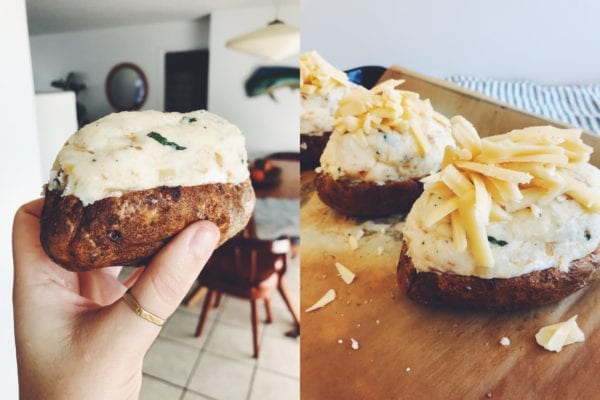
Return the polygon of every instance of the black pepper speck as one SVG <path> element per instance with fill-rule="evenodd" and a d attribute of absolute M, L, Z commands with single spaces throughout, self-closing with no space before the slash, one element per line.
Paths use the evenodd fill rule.
<path fill-rule="evenodd" d="M 111 241 L 115 243 L 119 243 L 120 241 L 121 235 L 120 231 L 116 230 L 112 230 L 108 232 L 108 236 Z"/>

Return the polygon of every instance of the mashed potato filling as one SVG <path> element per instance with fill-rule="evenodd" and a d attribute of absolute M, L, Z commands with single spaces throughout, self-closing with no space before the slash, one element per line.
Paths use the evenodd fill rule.
<path fill-rule="evenodd" d="M 335 68 L 327 62 L 314 51 L 303 54 L 300 58 L 301 94 L 300 134 L 321 135 L 325 132 L 333 131 L 334 113 L 341 98 L 357 85 L 350 82 L 344 72 Z"/>
<path fill-rule="evenodd" d="M 447 118 L 433 110 L 429 101 L 420 99 L 417 93 L 395 89 L 403 82 L 398 80 L 389 80 L 369 90 L 358 87 L 340 101 L 335 117 L 335 128 L 321 158 L 321 169 L 336 179 L 343 177 L 349 177 L 381 184 L 388 182 L 421 177 L 439 170 L 446 146 L 454 146 L 454 141 L 450 132 L 450 123 Z"/>
<path fill-rule="evenodd" d="M 535 127 L 512 131 L 507 134 L 480 139 L 472 126 L 459 117 L 452 120 L 457 147 L 446 151 L 442 171 L 424 179 L 425 190 L 407 217 L 403 233 L 409 249 L 408 254 L 417 270 L 445 272 L 489 278 L 508 278 L 552 267 L 567 271 L 570 263 L 591 253 L 600 245 L 600 170 L 588 163 L 591 148 L 580 141 L 581 130 L 565 130 L 549 127 Z"/>
<path fill-rule="evenodd" d="M 341 98 L 352 89 L 348 87 L 334 87 L 329 92 L 318 95 L 309 95 L 301 97 L 300 133 L 314 136 L 321 135 L 326 132 L 332 132 L 334 123 L 334 115 L 337 105 Z"/>
<path fill-rule="evenodd" d="M 164 186 L 192 186 L 204 184 L 223 183 L 239 184 L 249 178 L 244 137 L 238 128 L 217 115 L 202 110 L 188 113 L 165 113 L 156 111 L 124 112 L 111 114 L 87 125 L 71 136 L 59 153 L 50 174 L 49 190 L 62 190 L 62 196 L 71 195 L 79 198 L 84 206 L 107 197 L 118 197 L 125 192 L 143 190 Z"/>

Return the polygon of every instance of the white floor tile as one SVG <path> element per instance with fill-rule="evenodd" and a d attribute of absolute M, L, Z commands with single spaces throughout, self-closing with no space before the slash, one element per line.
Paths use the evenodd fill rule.
<path fill-rule="evenodd" d="M 241 361 L 254 364 L 256 360 L 253 357 L 253 352 L 252 329 L 251 330 L 250 320 L 246 328 L 228 324 L 224 322 L 220 322 L 214 327 L 208 340 L 205 345 L 205 349 L 217 354 Z M 259 336 L 262 332 L 262 325 L 259 329 Z"/>
<path fill-rule="evenodd" d="M 294 330 L 295 326 L 293 317 L 287 307 L 281 299 L 279 304 L 279 295 L 277 294 L 272 302 L 272 310 L 273 322 L 267 325 L 266 334 L 271 335 L 275 335 L 279 336 L 284 335 L 288 332 Z"/>
<path fill-rule="evenodd" d="M 184 304 L 182 304 L 178 307 L 178 311 L 194 314 L 199 316 L 201 312 L 205 298 L 206 292 L 206 288 L 201 288 L 201 296 L 195 304 L 189 307 Z M 211 308 L 208 314 L 208 319 L 216 319 L 220 312 L 220 308 L 211 307 Z M 196 290 L 192 288 L 191 291 Z"/>
<path fill-rule="evenodd" d="M 194 392 L 186 391 L 182 399 L 185 400 L 212 400 L 212 398 L 203 396 Z"/>
<path fill-rule="evenodd" d="M 299 378 L 299 340 L 281 335 L 263 335 L 263 340 L 258 361 L 259 368 L 265 369 L 292 377 Z M 272 327 L 266 328 L 270 330 Z"/>
<path fill-rule="evenodd" d="M 183 387 L 186 383 L 198 356 L 199 350 L 192 347 L 158 337 L 144 358 L 143 371 L 148 374 Z"/>
<path fill-rule="evenodd" d="M 281 295 L 278 291 L 275 291 L 272 296 L 271 299 L 271 303 L 273 308 L 287 309 L 287 307 Z M 292 303 L 294 303 L 298 306 L 299 300 L 299 296 L 292 291 L 290 295 Z M 289 283 L 288 282 L 288 287 L 290 287 Z M 290 290 L 291 292 L 291 287 Z"/>
<path fill-rule="evenodd" d="M 299 380 L 280 375 L 264 370 L 258 369 L 256 372 L 251 391 L 250 400 L 281 400 L 279 399 L 294 400 L 299 399 L 300 395 Z"/>
<path fill-rule="evenodd" d="M 219 307 L 222 307 L 221 313 L 218 318 L 219 321 L 244 328 L 251 329 L 252 324 L 251 321 L 251 306 L 249 300 L 224 295 L 223 299 L 227 301 Z M 259 322 L 263 324 L 266 319 L 266 313 L 263 301 L 259 301 Z"/>
<path fill-rule="evenodd" d="M 253 365 L 248 365 L 217 355 L 206 352 L 203 353 L 196 369 L 190 381 L 189 388 L 204 395 L 221 400 L 227 400 L 246 399 L 248 395 L 251 381 L 254 369 Z"/>
<path fill-rule="evenodd" d="M 140 392 L 139 400 L 156 400 L 175 399 L 179 399 L 183 391 L 183 389 L 179 387 L 166 383 L 160 380 L 144 374 L 142 377 L 142 384 Z"/>
<path fill-rule="evenodd" d="M 189 313 L 178 309 L 167 321 L 160 333 L 159 337 L 169 339 L 200 349 L 205 343 L 208 337 L 214 323 L 214 319 L 208 318 L 206 322 L 201 336 L 197 338 L 194 335 L 199 319 L 199 315 Z"/>

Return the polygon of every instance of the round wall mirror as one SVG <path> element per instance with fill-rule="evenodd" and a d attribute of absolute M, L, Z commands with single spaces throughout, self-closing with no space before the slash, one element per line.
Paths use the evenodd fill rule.
<path fill-rule="evenodd" d="M 120 63 L 111 69 L 107 77 L 105 84 L 106 94 L 109 102 L 113 108 L 119 111 L 130 111 L 140 109 L 146 100 L 148 91 L 148 84 L 145 76 L 143 72 L 137 65 L 130 63 Z"/>

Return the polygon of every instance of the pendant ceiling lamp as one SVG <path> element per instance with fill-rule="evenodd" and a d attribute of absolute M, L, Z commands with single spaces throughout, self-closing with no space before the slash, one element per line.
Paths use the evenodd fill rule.
<path fill-rule="evenodd" d="M 226 43 L 226 47 L 235 50 L 265 59 L 273 61 L 277 61 L 300 52 L 300 30 L 296 27 L 290 26 L 286 24 L 278 18 L 279 10 L 279 4 L 277 1 L 276 10 L 276 16 L 274 20 L 270 22 L 266 26 L 234 38 L 230 40 Z"/>

